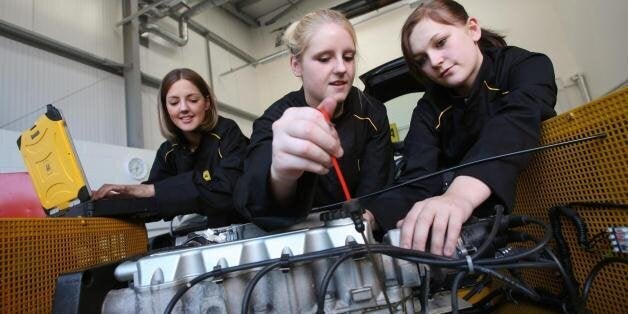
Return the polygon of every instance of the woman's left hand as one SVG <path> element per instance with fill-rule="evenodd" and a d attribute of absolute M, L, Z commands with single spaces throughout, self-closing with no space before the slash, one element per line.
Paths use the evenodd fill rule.
<path fill-rule="evenodd" d="M 425 251 L 429 234 L 430 238 L 429 250 L 432 254 L 449 256 L 453 255 L 462 225 L 471 215 L 474 209 L 470 203 L 463 198 L 453 195 L 444 195 L 432 197 L 416 203 L 404 219 L 396 224 L 401 230 L 401 236 L 400 243 L 402 248 L 409 248 L 421 251 Z"/>
<path fill-rule="evenodd" d="M 458 176 L 452 183 L 447 192 L 442 195 L 429 198 L 415 204 L 405 218 L 399 221 L 397 225 L 401 230 L 400 243 L 401 247 L 425 251 L 429 234 L 430 237 L 429 249 L 432 254 L 450 256 L 454 254 L 458 238 L 463 224 L 472 214 L 475 208 L 487 199 L 491 192 L 489 187 L 477 179 L 466 176 Z"/>
<path fill-rule="evenodd" d="M 370 225 L 372 230 L 379 230 L 379 227 L 377 223 L 376 222 L 374 215 L 367 209 L 366 208 L 362 216 L 362 219 Z"/>
<path fill-rule="evenodd" d="M 105 184 L 92 194 L 92 199 L 95 200 L 113 196 L 116 197 L 120 196 L 133 197 L 151 197 L 155 195 L 154 184 L 141 184 L 129 185 L 109 184 Z"/>

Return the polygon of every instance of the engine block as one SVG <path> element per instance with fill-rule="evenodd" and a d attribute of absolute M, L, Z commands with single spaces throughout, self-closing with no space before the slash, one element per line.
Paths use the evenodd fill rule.
<path fill-rule="evenodd" d="M 115 275 L 118 280 L 129 282 L 129 288 L 109 291 L 102 306 L 102 313 L 162 313 L 176 292 L 192 279 L 217 267 L 225 268 L 279 258 L 286 255 L 294 256 L 346 246 L 354 242 L 360 244 L 364 243 L 362 235 L 356 231 L 350 219 L 341 219 L 328 222 L 322 227 L 293 231 L 224 243 L 191 248 L 187 248 L 152 254 L 135 261 L 124 262 L 116 268 Z M 377 270 L 372 263 L 372 259 L 367 257 L 351 258 L 343 262 L 334 273 L 325 295 L 325 313 L 339 313 L 371 311 L 385 313 L 389 312 L 382 289 L 385 285 L 390 302 L 398 313 L 413 313 L 421 307 L 412 296 L 412 290 L 421 284 L 419 267 L 415 264 L 381 255 L 373 255 Z M 317 291 L 324 275 L 336 258 L 320 258 L 310 261 L 300 262 L 289 267 L 272 270 L 259 281 L 252 293 L 249 310 L 256 313 L 315 313 L 317 309 Z M 243 294 L 248 283 L 261 267 L 228 273 L 218 278 L 210 278 L 199 283 L 188 290 L 174 307 L 173 312 L 212 313 L 241 313 Z M 368 241 L 372 243 L 372 233 L 367 225 L 366 236 Z M 376 272 L 380 272 L 385 283 L 380 283 Z"/>

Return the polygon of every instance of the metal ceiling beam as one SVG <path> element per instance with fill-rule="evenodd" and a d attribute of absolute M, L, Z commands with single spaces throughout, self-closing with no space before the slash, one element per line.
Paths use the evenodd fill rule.
<path fill-rule="evenodd" d="M 400 1 L 401 0 L 352 0 L 345 2 L 331 8 L 332 10 L 336 10 L 341 12 L 349 19 L 371 12 L 379 10 L 379 9 Z M 402 5 L 409 4 L 405 1 L 402 1 Z"/>
<path fill-rule="evenodd" d="M 155 8 L 160 5 L 171 2 L 176 0 L 162 0 L 145 7 L 144 8 L 129 15 L 124 18 L 114 25 L 117 27 L 130 21 L 135 18 L 140 16 L 149 11 Z"/>
<path fill-rule="evenodd" d="M 221 5 L 226 3 L 230 0 L 201 0 L 181 14 L 178 18 L 178 35 L 172 33 L 163 29 L 159 25 L 152 23 L 144 23 L 140 25 L 141 34 L 152 33 L 171 43 L 180 47 L 185 46 L 188 42 L 188 21 L 195 15 L 205 9 Z M 158 11 L 156 16 L 159 19 L 171 12 L 177 11 L 169 7 L 169 9 Z M 147 11 L 148 14 L 153 15 L 152 11 Z"/>
<path fill-rule="evenodd" d="M 290 3 L 287 4 L 264 15 L 257 19 L 262 25 L 269 25 L 274 23 L 280 18 L 286 14 L 289 10 L 290 9 L 300 2 L 300 0 L 289 0 Z"/>
<path fill-rule="evenodd" d="M 171 4 L 171 5 L 164 8 L 151 8 L 150 10 L 143 14 L 144 15 L 150 16 L 151 18 L 160 19 L 169 15 L 170 11 L 177 12 L 181 9 L 184 8 L 189 9 L 189 7 L 184 1 L 186 0 L 177 0 L 176 2 L 172 3 Z"/>
<path fill-rule="evenodd" d="M 13 24 L 4 21 L 0 19 L 0 35 L 35 48 L 41 49 L 66 58 L 118 75 L 122 75 L 122 71 L 123 65 L 115 61 L 100 57 L 91 53 L 78 49 L 53 39 Z"/>
<path fill-rule="evenodd" d="M 253 62 L 257 59 L 246 52 L 232 44 L 230 42 L 191 19 L 192 16 L 199 13 L 205 8 L 219 6 L 229 6 L 230 0 L 201 0 L 188 10 L 182 13 L 174 12 L 170 9 L 169 16 L 179 22 L 179 37 L 172 34 L 167 34 L 156 25 L 144 27 L 143 31 L 149 31 L 159 35 L 163 38 L 179 46 L 185 45 L 187 41 L 187 36 L 183 36 L 181 32 L 182 31 L 181 22 L 184 21 L 185 26 L 199 34 L 247 63 Z M 154 4 L 144 8 L 138 12 L 148 13 L 151 14 L 151 10 L 155 9 L 157 5 L 176 0 L 162 0 Z M 135 13 L 126 18 L 140 15 Z M 187 28 L 184 33 L 187 35 Z"/>
<path fill-rule="evenodd" d="M 231 0 L 201 0 L 196 4 L 188 10 L 183 13 L 184 17 L 190 18 L 195 15 L 199 13 L 203 10 L 209 8 L 215 7 L 219 7 L 228 3 Z"/>
<path fill-rule="evenodd" d="M 144 148 L 143 123 L 142 115 L 141 76 L 139 50 L 139 38 L 138 36 L 139 22 L 137 18 L 133 18 L 128 23 L 124 23 L 123 28 L 123 47 L 124 63 L 123 72 L 125 91 L 126 135 L 126 145 L 130 147 Z M 124 15 L 133 16 L 137 9 L 138 5 L 137 0 L 123 0 L 122 10 Z"/>
<path fill-rule="evenodd" d="M 241 21 L 249 26 L 254 27 L 259 27 L 260 23 L 242 11 L 232 4 L 227 4 L 222 6 L 223 9 Z"/>
<path fill-rule="evenodd" d="M 152 33 L 171 43 L 180 47 L 185 46 L 188 42 L 189 37 L 188 34 L 188 21 L 183 16 L 179 18 L 178 24 L 178 28 L 179 32 L 178 36 L 172 33 L 162 29 L 158 24 L 147 23 L 140 25 L 141 35 L 143 35 L 146 33 Z"/>
<path fill-rule="evenodd" d="M 228 41 L 215 33 L 206 28 L 202 25 L 195 21 L 191 19 L 188 22 L 188 27 L 200 35 L 207 38 L 209 40 L 244 61 L 248 63 L 253 62 L 256 60 L 255 58 L 239 48 L 232 44 Z M 170 16 L 176 20 L 179 20 L 181 14 L 175 13 L 171 13 Z"/>
<path fill-rule="evenodd" d="M 253 5 L 262 1 L 264 0 L 242 0 L 240 1 L 239 1 L 235 4 L 238 10 L 241 10 L 246 7 Z"/>

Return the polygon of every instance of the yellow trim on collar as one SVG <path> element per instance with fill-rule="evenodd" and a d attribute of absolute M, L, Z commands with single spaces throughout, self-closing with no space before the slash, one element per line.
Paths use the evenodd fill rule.
<path fill-rule="evenodd" d="M 173 148 L 179 144 L 173 144 L 170 150 L 166 152 L 164 158 L 164 162 L 167 162 L 167 158 L 170 153 L 175 149 Z"/>
<path fill-rule="evenodd" d="M 377 132 L 378 130 L 376 126 L 374 124 L 372 120 L 368 117 L 361 117 L 355 114 L 353 116 L 358 119 L 361 120 L 368 120 L 368 121 L 375 130 Z"/>
<path fill-rule="evenodd" d="M 444 113 L 452 108 L 452 105 L 449 106 L 442 111 L 441 112 L 438 117 L 438 122 L 436 126 L 435 125 L 435 129 L 439 129 L 441 125 L 441 119 Z"/>
<path fill-rule="evenodd" d="M 483 81 L 487 89 L 494 91 L 500 91 L 500 89 L 498 88 L 496 88 L 489 86 L 487 82 L 486 81 L 485 79 L 484 81 Z"/>
<path fill-rule="evenodd" d="M 491 90 L 492 91 L 502 91 L 498 88 L 496 88 L 489 86 L 487 82 L 485 80 L 484 83 L 487 89 Z M 499 94 L 504 95 L 505 95 L 509 93 L 509 91 L 504 91 Z"/>

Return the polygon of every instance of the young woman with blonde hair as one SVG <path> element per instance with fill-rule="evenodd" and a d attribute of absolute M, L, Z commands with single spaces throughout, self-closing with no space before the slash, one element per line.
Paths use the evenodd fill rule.
<path fill-rule="evenodd" d="M 305 216 L 311 207 L 342 201 L 344 196 L 336 174 L 331 170 L 333 157 L 337 158 L 352 196 L 359 196 L 377 190 L 389 182 L 392 166 L 392 149 L 386 110 L 383 104 L 352 86 L 355 75 L 356 37 L 353 27 L 343 15 L 333 10 L 319 10 L 306 15 L 287 29 L 284 40 L 290 52 L 290 64 L 293 74 L 302 80 L 302 88 L 286 95 L 270 106 L 254 124 L 251 141 L 245 162 L 245 173 L 238 183 L 236 205 L 241 212 L 259 225 L 267 229 L 291 225 Z M 327 121 L 321 111 L 325 111 L 331 118 L 331 123 Z"/>

